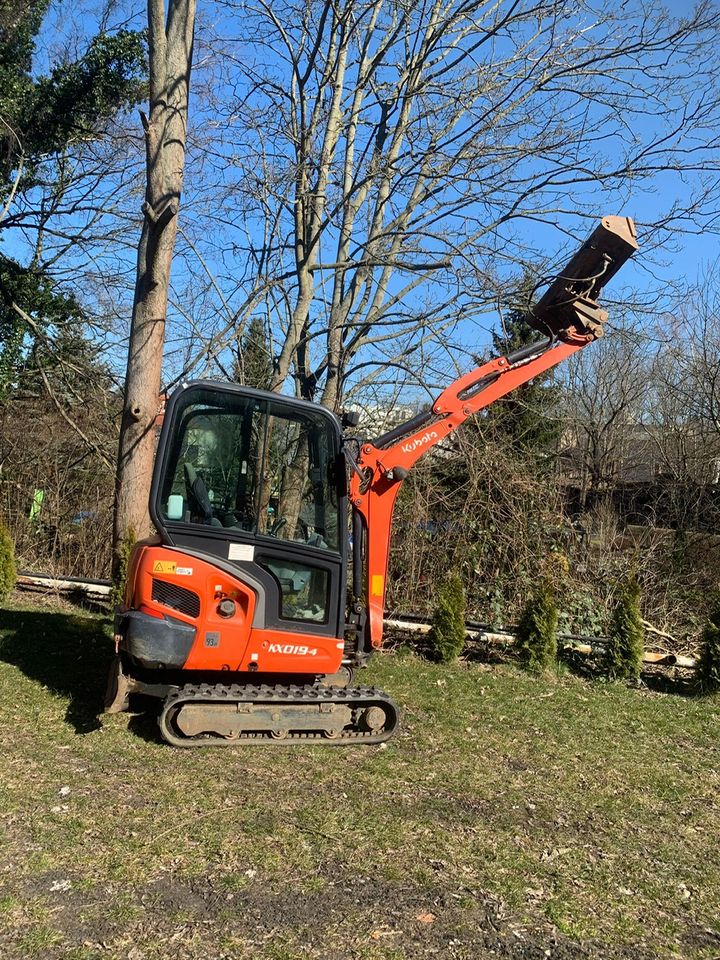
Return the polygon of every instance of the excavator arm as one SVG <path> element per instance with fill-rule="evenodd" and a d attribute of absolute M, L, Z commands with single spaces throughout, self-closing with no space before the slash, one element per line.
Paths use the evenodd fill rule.
<path fill-rule="evenodd" d="M 449 385 L 430 408 L 371 442 L 363 444 L 351 478 L 350 489 L 353 514 L 353 548 L 356 559 L 353 580 L 353 601 L 356 612 L 366 611 L 362 645 L 365 652 L 382 645 L 385 592 L 393 509 L 400 486 L 418 459 L 450 435 L 469 417 L 576 353 L 601 336 L 608 315 L 597 303 L 601 289 L 638 248 L 633 220 L 623 217 L 606 216 L 551 284 L 527 317 L 535 328 L 547 334 L 546 339 L 484 363 Z"/>

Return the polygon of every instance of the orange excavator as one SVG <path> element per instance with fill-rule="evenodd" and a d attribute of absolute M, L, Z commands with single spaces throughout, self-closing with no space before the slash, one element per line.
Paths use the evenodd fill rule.
<path fill-rule="evenodd" d="M 393 508 L 398 491 L 416 461 L 455 431 L 465 420 L 600 338 L 608 314 L 597 304 L 600 290 L 637 250 L 634 223 L 626 217 L 607 216 L 601 222 L 527 315 L 532 325 L 546 336 L 514 352 L 483 364 L 449 385 L 426 411 L 366 443 L 347 434 L 358 423 L 356 415 L 339 418 L 320 405 L 231 384 L 208 381 L 185 383 L 168 400 L 158 446 L 150 499 L 150 514 L 159 535 L 136 545 L 129 563 L 125 601 L 116 611 L 115 652 L 106 699 L 108 713 L 127 709 L 131 693 L 161 698 L 159 725 L 164 740 L 178 747 L 309 742 L 328 744 L 374 744 L 390 739 L 398 724 L 398 708 L 384 691 L 353 684 L 353 674 L 382 643 L 384 604 Z"/>

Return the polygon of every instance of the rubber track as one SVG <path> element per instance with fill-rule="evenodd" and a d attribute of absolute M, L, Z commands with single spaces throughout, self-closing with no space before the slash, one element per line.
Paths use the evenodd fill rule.
<path fill-rule="evenodd" d="M 323 688 L 318 686 L 280 685 L 203 684 L 199 685 L 186 685 L 170 694 L 165 701 L 158 721 L 163 738 L 171 745 L 186 748 L 190 747 L 262 745 L 282 746 L 308 742 L 330 746 L 379 744 L 391 738 L 398 726 L 398 709 L 386 693 L 371 687 Z M 380 706 L 386 713 L 387 723 L 380 733 L 369 733 L 357 728 L 346 730 L 338 738 L 329 738 L 317 731 L 290 733 L 282 739 L 273 738 L 269 732 L 255 731 L 231 739 L 207 734 L 189 738 L 174 729 L 173 715 L 178 707 L 185 703 L 243 703 L 272 704 L 280 707 L 321 703 L 332 703 L 349 706 L 358 711 L 373 706 Z"/>

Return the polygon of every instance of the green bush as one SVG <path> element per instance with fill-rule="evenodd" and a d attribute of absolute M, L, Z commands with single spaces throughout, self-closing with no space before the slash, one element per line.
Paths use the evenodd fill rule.
<path fill-rule="evenodd" d="M 9 532 L 5 526 L 0 521 L 0 600 L 4 600 L 14 588 L 16 580 L 16 570 L 14 556 L 14 545 Z"/>
<path fill-rule="evenodd" d="M 644 645 L 644 629 L 642 624 L 640 608 L 640 587 L 636 576 L 632 574 L 627 579 L 622 588 L 613 612 L 610 631 L 605 652 L 601 662 L 603 672 L 612 679 L 637 679 L 640 675 Z"/>
<path fill-rule="evenodd" d="M 452 571 L 439 589 L 437 605 L 433 614 L 431 630 L 428 637 L 432 657 L 436 662 L 448 663 L 454 660 L 461 652 L 465 641 L 465 592 L 461 578 L 456 571 Z"/>
<path fill-rule="evenodd" d="M 698 680 L 702 690 L 713 691 L 720 690 L 720 592 L 715 598 L 712 611 L 703 631 L 703 637 L 701 654 L 698 666 Z"/>
<path fill-rule="evenodd" d="M 558 613 L 553 590 L 546 582 L 535 595 L 528 601 L 523 610 L 517 630 L 517 643 L 520 660 L 524 668 L 533 672 L 540 672 L 556 663 L 557 659 L 557 637 Z"/>

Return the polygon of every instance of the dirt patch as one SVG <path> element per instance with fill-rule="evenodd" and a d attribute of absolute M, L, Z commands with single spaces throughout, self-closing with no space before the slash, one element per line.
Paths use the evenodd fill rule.
<path fill-rule="evenodd" d="M 714 931 L 709 928 L 705 928 L 695 923 L 689 922 L 681 936 L 681 942 L 688 955 L 696 955 L 701 951 L 709 952 L 712 951 L 715 958 L 720 957 L 720 934 Z"/>
<path fill-rule="evenodd" d="M 265 886 L 254 878 L 246 888 L 230 889 L 221 877 L 164 877 L 141 887 L 75 887 L 73 879 L 48 873 L 14 889 L 0 889 L 0 897 L 11 895 L 34 914 L 52 922 L 53 942 L 45 942 L 41 955 L 48 960 L 66 958 L 71 951 L 84 950 L 87 956 L 108 956 L 142 960 L 158 957 L 274 957 L 279 942 L 289 956 L 354 960 L 360 957 L 454 958 L 468 960 L 484 957 L 508 960 L 628 960 L 649 960 L 654 955 L 641 945 L 620 949 L 597 943 L 577 943 L 540 921 L 534 929 L 516 922 L 500 901 L 484 893 L 464 888 L 446 889 L 387 883 L 326 869 L 321 872 L 319 888 Z M 0 954 L 13 959 L 27 956 L 27 925 L 0 934 Z M 233 941 L 235 952 L 215 952 L 214 944 Z M 183 944 L 176 943 L 181 932 Z"/>

